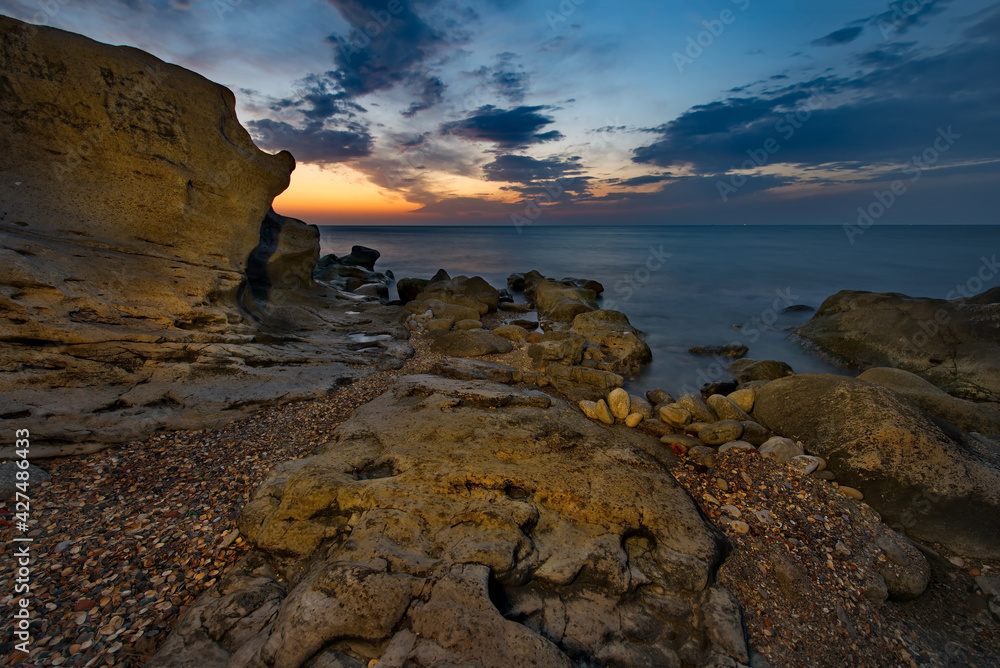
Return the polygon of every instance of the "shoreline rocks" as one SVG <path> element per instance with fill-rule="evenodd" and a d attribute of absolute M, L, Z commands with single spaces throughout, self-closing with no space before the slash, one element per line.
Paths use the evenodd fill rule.
<path fill-rule="evenodd" d="M 417 659 L 431 664 L 506 661 L 566 666 L 609 662 L 621 665 L 717 665 L 748 660 L 739 605 L 711 579 L 723 553 L 721 538 L 701 517 L 692 501 L 642 441 L 628 440 L 545 395 L 491 383 L 413 376 L 401 379 L 390 392 L 359 409 L 316 456 L 277 467 L 240 516 L 241 531 L 258 545 L 258 557 L 208 592 L 180 621 L 176 632 L 149 665 L 158 668 L 179 665 L 195 657 L 206 668 L 238 658 L 245 666 L 280 659 L 291 667 L 319 654 L 401 666 Z M 278 595 L 268 564 L 290 584 L 287 595 Z M 255 601 L 238 612 L 228 600 Z"/>
<path fill-rule="evenodd" d="M 828 298 L 810 320 L 798 328 L 797 334 L 848 363 L 862 368 L 877 367 L 893 367 L 912 372 L 951 394 L 972 401 L 1000 402 L 1000 348 L 996 343 L 996 323 L 1000 315 L 1000 288 L 995 288 L 975 297 L 949 300 L 910 297 L 896 293 L 883 294 L 859 291 L 842 291 Z"/>

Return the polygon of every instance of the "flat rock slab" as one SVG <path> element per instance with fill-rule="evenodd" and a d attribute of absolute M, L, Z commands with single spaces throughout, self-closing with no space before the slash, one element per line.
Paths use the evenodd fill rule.
<path fill-rule="evenodd" d="M 664 466 L 635 440 L 589 420 L 568 403 L 496 383 L 410 375 L 374 401 L 358 409 L 316 456 L 277 466 L 238 519 L 241 531 L 259 547 L 257 552 L 289 586 L 279 601 L 259 563 L 231 573 L 191 608 L 150 666 L 223 665 L 298 667 L 321 659 L 333 665 L 409 665 L 680 666 L 682 662 L 714 666 L 724 656 L 745 663 L 747 652 L 739 609 L 712 581 L 724 544 Z M 242 612 L 225 601 L 244 601 Z"/>

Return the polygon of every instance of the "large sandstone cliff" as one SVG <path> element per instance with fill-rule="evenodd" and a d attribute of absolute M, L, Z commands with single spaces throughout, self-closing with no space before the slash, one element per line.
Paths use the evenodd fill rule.
<path fill-rule="evenodd" d="M 271 155 L 259 150 L 236 118 L 233 92 L 194 73 L 133 48 L 109 46 L 69 32 L 30 25 L 0 15 L 0 383 L 0 419 L 32 430 L 35 456 L 86 452 L 160 429 L 217 425 L 263 403 L 318 395 L 358 373 L 352 366 L 371 366 L 384 350 L 350 340 L 350 329 L 383 331 L 405 339 L 391 309 L 360 312 L 335 292 L 312 283 L 269 281 L 262 291 L 249 289 L 247 266 L 253 252 L 262 275 L 308 276 L 319 246 L 316 229 L 292 218 L 261 228 L 274 197 L 287 187 L 295 159 L 287 152 Z M 291 289 L 306 290 L 307 296 L 291 298 Z"/>

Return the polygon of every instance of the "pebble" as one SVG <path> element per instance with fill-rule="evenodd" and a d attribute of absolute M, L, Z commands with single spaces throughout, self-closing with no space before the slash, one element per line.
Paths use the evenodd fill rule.
<path fill-rule="evenodd" d="M 731 528 L 738 534 L 747 534 L 750 529 L 749 525 L 745 522 L 738 520 L 730 524 Z"/>
<path fill-rule="evenodd" d="M 615 422 L 615 418 L 605 400 L 601 399 L 596 404 L 594 410 L 596 418 L 600 421 L 608 425 L 613 425 Z"/>
<path fill-rule="evenodd" d="M 756 451 L 756 448 L 751 444 L 745 441 L 740 440 L 736 441 L 731 441 L 720 446 L 718 451 L 720 453 L 732 450 Z"/>
<path fill-rule="evenodd" d="M 625 421 L 626 426 L 634 428 L 640 424 L 644 420 L 644 416 L 640 412 L 635 412 L 628 415 Z"/>
<path fill-rule="evenodd" d="M 665 406 L 661 406 L 659 412 L 660 419 L 664 422 L 672 426 L 679 428 L 683 428 L 691 424 L 692 420 L 692 414 L 685 408 L 677 403 Z"/>
<path fill-rule="evenodd" d="M 621 388 L 616 388 L 609 393 L 607 399 L 607 403 L 610 409 L 611 413 L 616 419 L 623 420 L 627 419 L 630 413 L 631 402 L 628 392 Z"/>
<path fill-rule="evenodd" d="M 851 487 L 840 485 L 838 488 L 840 492 L 854 499 L 861 501 L 864 499 L 864 495 L 861 491 Z"/>
<path fill-rule="evenodd" d="M 800 475 L 808 475 L 819 469 L 819 467 L 822 462 L 820 458 L 809 455 L 799 455 L 788 460 L 787 465 L 794 471 Z"/>
<path fill-rule="evenodd" d="M 740 422 L 733 420 L 722 420 L 703 428 L 699 431 L 698 436 L 705 444 L 718 446 L 739 439 L 743 431 L 743 426 Z"/>

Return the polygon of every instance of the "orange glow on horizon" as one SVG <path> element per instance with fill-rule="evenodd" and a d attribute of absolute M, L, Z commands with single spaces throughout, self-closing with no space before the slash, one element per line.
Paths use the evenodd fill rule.
<path fill-rule="evenodd" d="M 334 165 L 323 167 L 311 164 L 299 164 L 292 174 L 289 188 L 274 200 L 274 208 L 280 214 L 295 217 L 302 217 L 337 214 L 365 217 L 387 216 L 406 213 L 417 209 L 419 205 L 409 202 L 401 194 L 386 190 L 372 183 L 366 175 L 346 165 Z"/>

